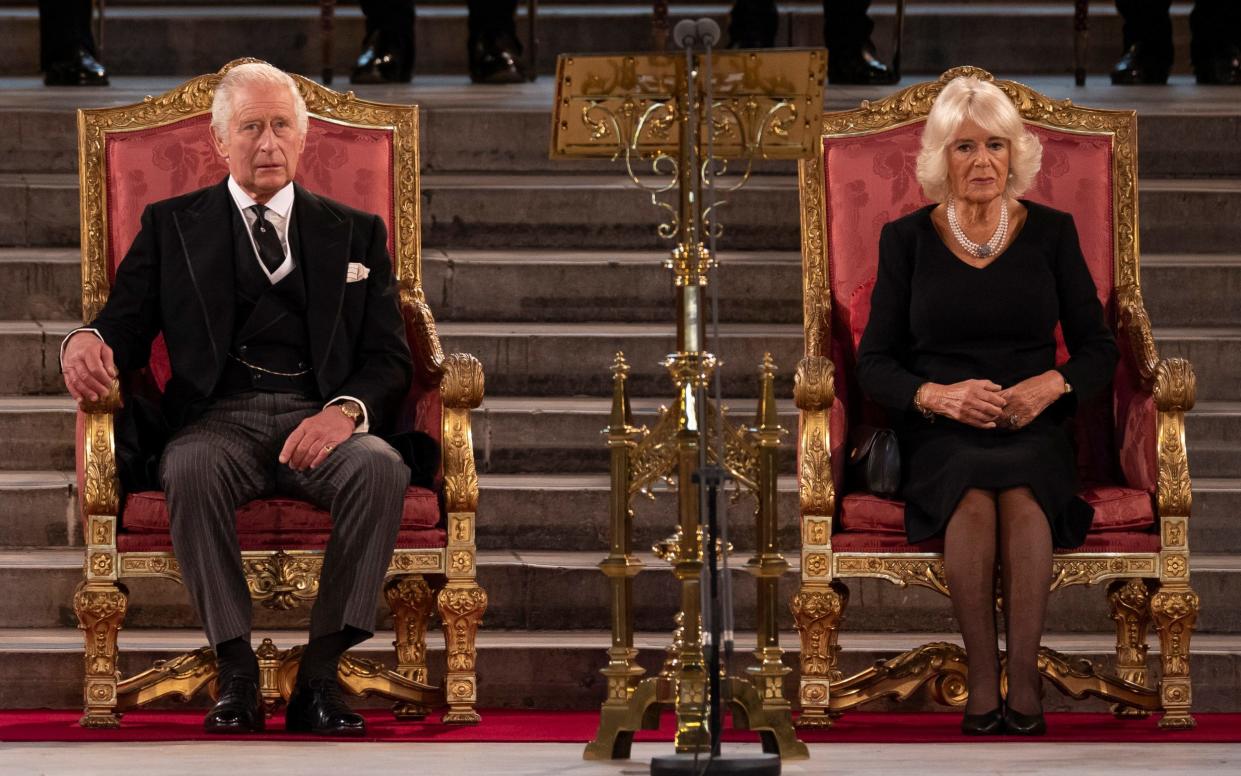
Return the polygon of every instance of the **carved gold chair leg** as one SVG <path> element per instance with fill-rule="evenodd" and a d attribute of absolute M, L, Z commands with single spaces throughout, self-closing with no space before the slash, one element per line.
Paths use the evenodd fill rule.
<path fill-rule="evenodd" d="M 488 603 L 487 593 L 473 581 L 451 581 L 437 595 L 437 604 L 444 630 L 447 658 L 447 671 L 444 684 L 449 710 L 443 715 L 442 722 L 454 724 L 477 724 L 481 719 L 474 707 L 477 700 L 477 678 L 476 673 L 477 653 L 476 640 L 477 632 Z"/>
<path fill-rule="evenodd" d="M 393 614 L 396 639 L 394 643 L 397 660 L 396 672 L 421 684 L 429 684 L 426 655 L 426 633 L 430 616 L 434 608 L 434 596 L 429 585 L 421 575 L 408 575 L 393 579 L 385 587 L 384 592 Z M 429 712 L 429 707 L 407 703 L 396 703 L 393 708 L 394 715 L 400 720 L 422 720 Z"/>
<path fill-rule="evenodd" d="M 1165 713 L 1159 723 L 1161 728 L 1185 729 L 1193 728 L 1196 723 L 1190 712 L 1192 701 L 1192 691 L 1190 671 L 1190 643 L 1200 606 L 1199 597 L 1187 583 L 1166 584 L 1150 597 L 1150 612 L 1160 639 L 1162 672 L 1159 682 L 1159 694 Z"/>
<path fill-rule="evenodd" d="M 801 705 L 801 713 L 796 723 L 797 727 L 820 728 L 830 727 L 834 718 L 829 715 L 832 681 L 840 681 L 838 633 L 848 603 L 849 593 L 847 586 L 839 580 L 833 580 L 829 583 L 804 583 L 791 602 L 791 608 L 801 641 L 800 665 L 801 673 L 799 696 Z"/>
<path fill-rule="evenodd" d="M 1107 595 L 1117 630 L 1116 653 L 1117 676 L 1136 685 L 1149 686 L 1147 662 L 1148 647 L 1147 638 L 1151 619 L 1150 606 L 1150 589 L 1144 580 L 1143 579 L 1116 580 L 1109 585 Z M 1119 718 L 1146 718 L 1149 712 L 1119 703 L 1111 707 L 1113 714 Z"/>
<path fill-rule="evenodd" d="M 127 610 L 127 589 L 117 582 L 97 580 L 80 582 L 74 594 L 74 610 L 85 639 L 84 668 L 84 714 L 80 721 L 82 727 L 111 728 L 119 726 L 119 716 L 116 712 L 117 688 L 119 679 L 117 638 Z"/>

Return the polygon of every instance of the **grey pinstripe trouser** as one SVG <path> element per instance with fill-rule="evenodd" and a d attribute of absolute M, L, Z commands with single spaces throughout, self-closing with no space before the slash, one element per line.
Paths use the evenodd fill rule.
<path fill-rule="evenodd" d="M 160 461 L 160 473 L 169 509 L 172 543 L 185 583 L 212 645 L 250 634 L 252 606 L 243 571 L 235 515 L 238 507 L 252 500 L 277 494 L 305 500 L 332 513 L 332 529 L 321 574 L 319 594 L 311 613 L 310 638 L 333 633 L 347 625 L 373 632 L 380 587 L 394 548 L 410 471 L 395 450 L 379 437 L 357 433 L 337 447 L 316 470 L 295 471 L 277 461 L 284 442 L 301 421 L 319 411 L 322 403 L 290 394 L 251 392 L 218 399 L 205 413 L 172 436 Z"/>

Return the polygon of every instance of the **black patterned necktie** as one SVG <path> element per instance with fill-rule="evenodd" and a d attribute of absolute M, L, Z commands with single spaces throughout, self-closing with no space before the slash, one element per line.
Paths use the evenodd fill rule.
<path fill-rule="evenodd" d="M 269 274 L 274 274 L 285 261 L 284 251 L 276 231 L 276 227 L 265 219 L 265 213 L 268 209 L 264 206 L 256 204 L 250 208 L 256 217 L 251 230 L 258 252 L 260 259 L 267 269 Z"/>

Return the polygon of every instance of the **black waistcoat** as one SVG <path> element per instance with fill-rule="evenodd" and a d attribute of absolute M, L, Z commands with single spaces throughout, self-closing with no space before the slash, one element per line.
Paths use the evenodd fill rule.
<path fill-rule="evenodd" d="M 294 224 L 289 227 L 290 248 L 294 261 L 294 269 L 274 285 L 260 267 L 242 215 L 235 208 L 230 208 L 234 235 L 235 321 L 229 357 L 216 392 L 220 395 L 250 390 L 297 393 L 312 398 L 320 398 L 311 366 L 307 321 L 306 288 L 300 260 L 301 251 Z M 277 375 L 272 372 L 305 374 L 295 377 Z"/>

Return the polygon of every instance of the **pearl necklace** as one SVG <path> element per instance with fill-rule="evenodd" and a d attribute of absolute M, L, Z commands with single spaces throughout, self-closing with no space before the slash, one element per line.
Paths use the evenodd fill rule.
<path fill-rule="evenodd" d="M 987 258 L 995 254 L 1004 243 L 1008 231 L 1009 219 L 1007 203 L 1002 198 L 1000 218 L 996 230 L 989 241 L 984 244 L 976 243 L 967 238 L 959 222 L 955 205 L 955 197 L 949 197 L 947 204 L 947 217 L 949 225 L 954 237 L 963 249 L 972 256 L 976 258 Z"/>

